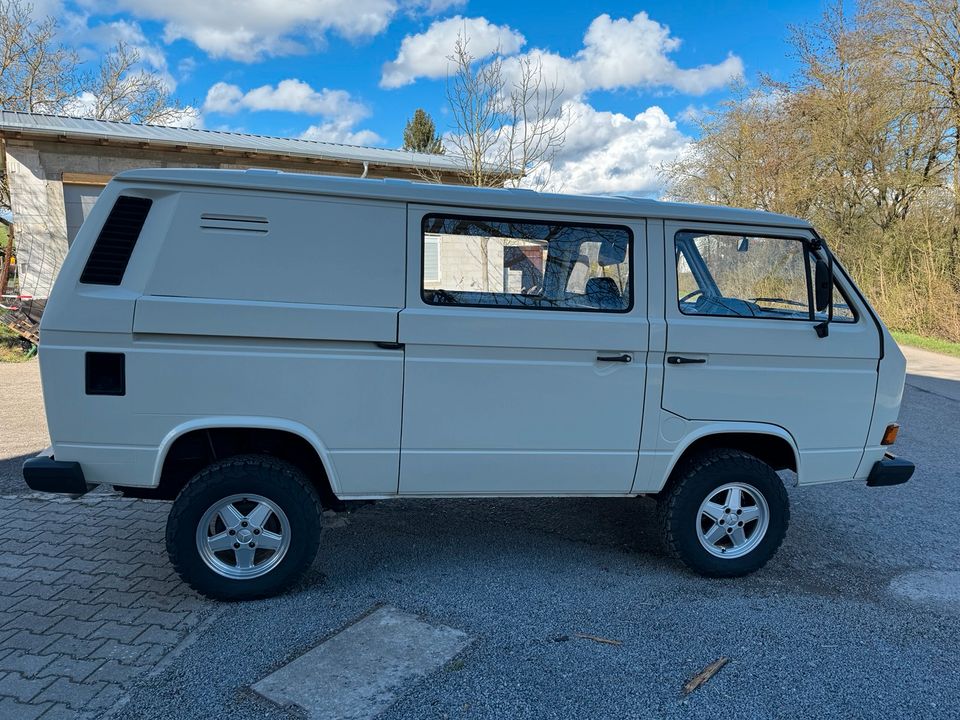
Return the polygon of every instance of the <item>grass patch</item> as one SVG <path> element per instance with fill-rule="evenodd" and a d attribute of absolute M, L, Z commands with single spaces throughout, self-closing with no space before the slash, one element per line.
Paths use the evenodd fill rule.
<path fill-rule="evenodd" d="M 957 357 L 960 357 L 960 343 L 957 343 L 939 339 L 926 337 L 911 333 L 896 331 L 890 332 L 898 343 Z"/>
<path fill-rule="evenodd" d="M 0 362 L 21 362 L 29 359 L 32 348 L 32 344 L 23 339 L 4 325 L 0 325 Z"/>

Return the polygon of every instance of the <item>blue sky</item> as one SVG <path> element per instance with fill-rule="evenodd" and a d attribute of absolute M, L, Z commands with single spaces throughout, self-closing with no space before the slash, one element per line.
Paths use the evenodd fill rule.
<path fill-rule="evenodd" d="M 429 110 L 442 132 L 449 124 L 444 91 L 445 60 L 457 33 L 467 32 L 476 55 L 488 55 L 497 45 L 508 59 L 535 52 L 565 89 L 564 100 L 576 119 L 557 165 L 571 191 L 655 194 L 658 180 L 651 167 L 679 153 L 695 132 L 689 114 L 724 99 L 728 82 L 739 76 L 753 83 L 759 71 L 787 80 L 794 68 L 785 42 L 791 25 L 815 22 L 822 10 L 820 2 L 608 2 L 561 5 L 545 1 L 419 0 L 242 0 L 69 0 L 47 0 L 37 9 L 58 15 L 64 39 L 92 59 L 119 38 L 140 48 L 146 70 L 163 75 L 181 101 L 199 110 L 202 127 L 391 147 L 400 145 L 403 124 L 417 106 Z"/>

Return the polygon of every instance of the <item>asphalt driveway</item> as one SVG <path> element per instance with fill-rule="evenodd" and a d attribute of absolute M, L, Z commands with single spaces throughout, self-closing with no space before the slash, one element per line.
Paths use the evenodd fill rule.
<path fill-rule="evenodd" d="M 663 556 L 657 541 L 652 503 L 644 500 L 481 500 L 385 502 L 326 518 L 320 559 L 300 588 L 278 599 L 226 606 L 198 600 L 176 582 L 161 553 L 164 505 L 105 497 L 71 505 L 20 496 L 0 499 L 6 521 L 0 530 L 7 552 L 26 559 L 7 563 L 11 583 L 0 629 L 0 718 L 84 711 L 119 718 L 300 718 L 300 711 L 272 705 L 249 689 L 264 676 L 382 604 L 464 631 L 471 643 L 453 662 L 405 689 L 382 718 L 659 717 L 833 718 L 956 717 L 960 646 L 960 527 L 957 501 L 960 424 L 960 361 L 910 350 L 911 372 L 906 390 L 898 452 L 919 464 L 914 480 L 902 487 L 871 489 L 851 484 L 792 490 L 792 525 L 781 551 L 766 569 L 744 580 L 712 581 L 693 576 Z M 47 439 L 37 429 L 35 387 L 18 397 L 4 374 L 37 372 L 33 364 L 0 367 L 4 417 L 18 418 L 17 445 L 2 445 L 0 477 L 5 492 L 23 493 L 14 475 L 15 457 L 42 449 Z M 685 696 L 681 686 L 707 664 L 723 655 L 730 662 L 701 688 Z M 77 522 L 97 542 L 75 542 Z M 58 564 L 47 576 L 37 567 L 49 557 Z M 25 651 L 23 631 L 43 646 Z M 615 644 L 579 637 L 578 633 L 620 642 Z M 73 600 L 83 583 L 91 591 Z"/>

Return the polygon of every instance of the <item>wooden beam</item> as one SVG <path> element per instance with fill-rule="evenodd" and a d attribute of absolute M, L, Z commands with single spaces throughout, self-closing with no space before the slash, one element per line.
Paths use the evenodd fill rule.
<path fill-rule="evenodd" d="M 111 180 L 112 176 L 108 174 L 86 173 L 63 172 L 61 178 L 62 183 L 85 185 L 104 186 Z"/>

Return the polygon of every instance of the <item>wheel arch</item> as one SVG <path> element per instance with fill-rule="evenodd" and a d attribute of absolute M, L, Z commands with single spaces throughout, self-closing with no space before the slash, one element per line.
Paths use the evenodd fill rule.
<path fill-rule="evenodd" d="M 770 465 L 776 470 L 790 469 L 800 475 L 801 469 L 801 455 L 794 439 L 790 433 L 782 427 L 770 424 L 746 423 L 708 424 L 691 433 L 676 447 L 664 474 L 664 480 L 661 491 L 668 488 L 678 469 L 689 458 L 711 449 L 726 448 L 747 452 Z"/>
<path fill-rule="evenodd" d="M 203 432 L 240 431 L 280 433 L 291 438 L 297 438 L 312 450 L 323 476 L 322 478 L 312 478 L 324 497 L 324 491 L 335 499 L 339 497 L 340 485 L 334 464 L 327 448 L 314 431 L 303 424 L 279 418 L 224 416 L 189 420 L 175 427 L 164 437 L 159 447 L 153 471 L 152 487 L 159 490 L 163 481 L 168 459 L 179 441 Z"/>

